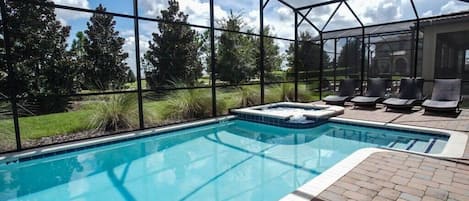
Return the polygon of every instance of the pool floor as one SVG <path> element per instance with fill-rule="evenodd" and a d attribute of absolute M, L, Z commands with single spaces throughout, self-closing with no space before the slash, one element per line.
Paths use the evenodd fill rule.
<path fill-rule="evenodd" d="M 6 165 L 0 165 L 0 200 L 63 200 L 92 201 L 113 200 L 140 201 L 161 200 L 165 201 L 178 200 L 277 200 L 294 190 L 360 148 L 386 146 L 393 142 L 399 135 L 401 142 L 406 136 L 421 141 L 434 139 L 434 137 L 404 132 L 328 123 L 309 129 L 289 129 L 237 120 L 174 132 L 166 135 L 152 137 L 85 150 L 67 154 Z"/>

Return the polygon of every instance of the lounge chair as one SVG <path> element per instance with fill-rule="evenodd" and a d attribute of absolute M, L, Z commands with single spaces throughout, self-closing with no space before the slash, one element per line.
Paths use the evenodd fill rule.
<path fill-rule="evenodd" d="M 339 91 L 340 92 L 336 95 L 330 95 L 324 98 L 323 101 L 327 103 L 325 104 L 338 105 L 344 105 L 346 101 L 349 101 L 355 95 L 356 81 L 355 79 L 345 79 L 340 82 Z"/>
<path fill-rule="evenodd" d="M 386 109 L 406 109 L 410 110 L 416 105 L 421 104 L 423 99 L 424 99 L 423 94 L 423 88 L 424 80 L 420 78 L 414 79 L 409 78 L 401 79 L 399 89 L 399 96 L 396 98 L 389 98 L 383 101 L 383 103 L 386 107 Z"/>
<path fill-rule="evenodd" d="M 435 79 L 432 94 L 431 100 L 425 100 L 422 104 L 426 111 L 459 111 L 459 106 L 462 102 L 461 89 L 461 79 Z"/>
<path fill-rule="evenodd" d="M 383 78 L 370 78 L 367 83 L 367 90 L 365 94 L 365 96 L 358 96 L 350 100 L 353 104 L 354 102 L 354 106 L 360 106 L 375 107 L 377 103 L 379 103 L 383 101 L 386 94 L 386 88 L 387 80 Z"/>

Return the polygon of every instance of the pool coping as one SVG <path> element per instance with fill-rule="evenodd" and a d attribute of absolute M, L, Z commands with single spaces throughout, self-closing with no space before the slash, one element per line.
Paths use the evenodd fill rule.
<path fill-rule="evenodd" d="M 292 192 L 280 199 L 280 201 L 308 201 L 312 200 L 329 187 L 349 172 L 372 154 L 380 152 L 391 152 L 388 150 L 377 148 L 364 148 L 356 151 L 350 155 L 322 173 L 307 182 Z"/>
<path fill-rule="evenodd" d="M 129 132 L 110 136 L 104 136 L 93 139 L 84 139 L 81 141 L 71 142 L 30 149 L 22 151 L 3 154 L 0 154 L 0 165 L 18 161 L 25 158 L 41 158 L 41 155 L 45 157 L 51 155 L 59 154 L 70 151 L 71 152 L 83 149 L 85 149 L 97 146 L 103 146 L 114 143 L 117 143 L 131 139 L 136 139 L 146 137 L 155 136 L 166 133 L 179 130 L 190 128 L 236 119 L 236 115 L 228 115 L 230 116 L 219 117 L 178 124 L 160 127 L 156 128 L 152 128 L 136 131 Z"/>
<path fill-rule="evenodd" d="M 463 156 L 468 139 L 468 135 L 461 132 L 441 129 L 422 127 L 397 124 L 377 122 L 350 119 L 337 117 L 333 117 L 328 120 L 332 122 L 349 124 L 382 128 L 418 132 L 422 132 L 439 135 L 445 135 L 449 136 L 448 142 L 443 150 L 440 154 L 428 154 L 404 150 L 400 150 L 377 148 L 364 148 L 356 151 L 344 159 L 322 173 L 301 186 L 292 192 L 280 199 L 280 201 L 302 201 L 311 200 L 317 197 L 321 193 L 348 173 L 371 155 L 380 152 L 404 152 L 433 157 L 446 158 L 461 158 Z"/>

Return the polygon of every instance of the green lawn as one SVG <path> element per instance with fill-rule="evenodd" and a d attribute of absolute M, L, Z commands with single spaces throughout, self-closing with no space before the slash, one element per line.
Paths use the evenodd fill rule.
<path fill-rule="evenodd" d="M 90 117 L 92 117 L 99 102 L 95 100 L 86 100 L 80 102 L 80 107 L 72 111 L 67 112 L 27 117 L 20 117 L 19 120 L 21 135 L 22 140 L 32 139 L 37 139 L 43 137 L 80 132 L 92 129 L 90 126 Z M 225 104 L 226 109 L 240 106 L 240 99 L 241 97 L 240 90 L 234 89 L 227 89 L 217 88 L 217 104 Z M 162 99 L 157 101 L 149 100 L 144 100 L 144 106 L 145 110 L 151 113 L 154 118 L 153 120 L 158 122 L 167 119 L 164 115 L 169 104 L 168 100 Z M 12 127 L 13 123 L 11 119 L 0 120 L 0 128 L 12 128 L 10 129 L 0 129 L 0 136 L 7 138 L 12 138 L 14 142 L 14 133 Z M 319 100 L 315 93 L 310 93 L 309 95 L 301 97 L 306 97 L 306 101 Z M 259 89 L 259 85 L 255 85 L 251 86 L 243 86 L 246 88 L 254 91 Z M 300 91 L 307 88 L 305 84 L 299 85 Z M 266 89 L 266 94 L 270 93 L 268 86 Z M 272 102 L 280 101 L 280 95 L 278 100 L 269 100 Z M 258 101 L 256 104 L 260 103 L 260 97 Z"/>

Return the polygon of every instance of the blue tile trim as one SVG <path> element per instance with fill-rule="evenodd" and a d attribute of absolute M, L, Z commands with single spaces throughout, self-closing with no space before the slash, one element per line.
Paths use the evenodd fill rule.
<path fill-rule="evenodd" d="M 244 114 L 237 114 L 237 118 L 241 120 L 249 121 L 253 122 L 266 124 L 270 125 L 283 127 L 290 128 L 304 129 L 305 128 L 312 128 L 327 122 L 327 119 L 309 119 L 308 118 L 306 122 L 290 122 L 287 120 L 268 117 L 256 115 Z"/>

